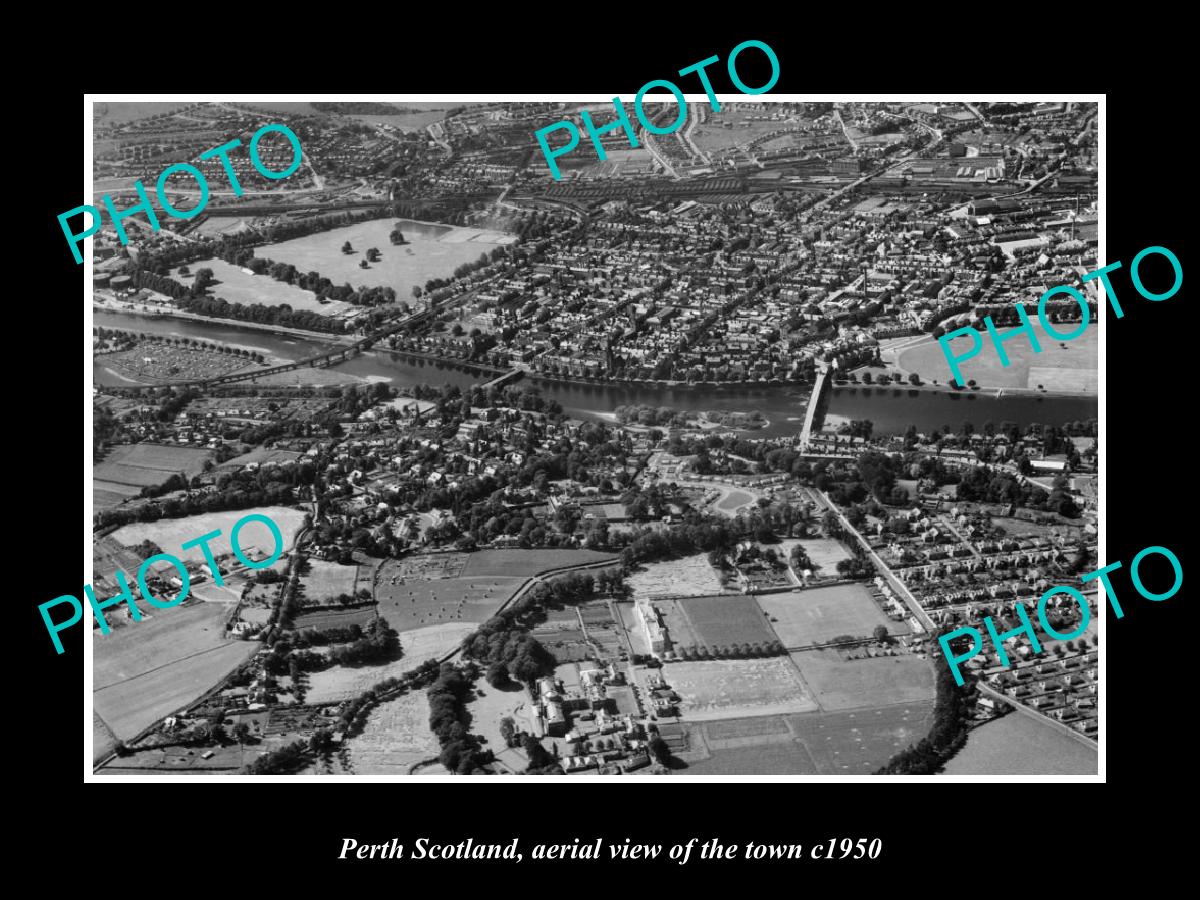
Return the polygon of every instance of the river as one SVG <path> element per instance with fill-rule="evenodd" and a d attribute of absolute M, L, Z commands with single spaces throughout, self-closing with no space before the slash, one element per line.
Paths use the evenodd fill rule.
<path fill-rule="evenodd" d="M 910 423 L 923 431 L 950 426 L 956 431 L 965 419 L 980 427 L 985 421 L 1054 424 L 1097 417 L 1097 403 L 1094 397 L 1022 396 L 1007 394 L 998 398 L 992 393 L 956 394 L 897 388 L 832 387 L 828 403 L 829 415 L 850 419 L 870 419 L 877 433 L 905 430 Z M 776 437 L 797 434 L 802 427 L 808 386 L 778 385 L 745 385 L 682 387 L 626 384 L 597 385 L 533 381 L 545 396 L 556 399 L 571 416 L 597 418 L 621 405 L 648 405 L 683 410 L 760 411 L 769 421 L 768 427 L 746 433 L 751 436 Z M 321 342 L 217 323 L 93 311 L 93 325 L 234 344 L 290 361 L 314 354 L 330 346 Z M 425 383 L 436 386 L 448 383 L 464 388 L 487 378 L 435 362 L 384 351 L 370 351 L 342 364 L 337 369 L 358 376 L 381 376 L 399 387 Z M 95 384 L 127 385 L 93 364 Z"/>

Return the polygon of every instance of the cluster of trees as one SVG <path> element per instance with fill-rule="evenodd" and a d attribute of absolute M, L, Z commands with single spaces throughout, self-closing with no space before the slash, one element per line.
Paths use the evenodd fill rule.
<path fill-rule="evenodd" d="M 936 654 L 936 700 L 933 725 L 928 735 L 919 742 L 898 754 L 874 774 L 881 775 L 932 775 L 940 771 L 944 765 L 966 742 L 970 709 L 970 688 L 958 686 L 943 655 Z M 944 629 L 939 634 L 947 633 L 949 629 Z"/>
<path fill-rule="evenodd" d="M 325 299 L 350 303 L 354 305 L 371 307 L 395 303 L 397 294 L 391 286 L 354 288 L 348 283 L 340 286 L 334 285 L 331 280 L 315 271 L 301 273 L 294 264 L 277 262 L 270 259 L 255 257 L 253 248 L 229 248 L 226 254 L 226 261 L 233 265 L 250 269 L 257 275 L 267 275 L 274 279 L 315 293 L 318 301 Z M 211 270 L 203 269 L 197 275 L 195 287 L 201 287 L 201 274 Z M 378 250 L 372 248 L 368 253 L 368 258 L 373 262 L 372 253 L 378 256 Z M 196 296 L 202 293 L 202 288 L 191 293 Z"/>
<path fill-rule="evenodd" d="M 491 759 L 492 751 L 484 751 L 477 737 L 469 732 L 470 717 L 465 705 L 473 696 L 472 680 L 451 662 L 441 664 L 438 676 L 427 692 L 430 709 L 429 725 L 442 747 L 439 760 L 448 770 L 461 774 L 470 774 Z"/>
<path fill-rule="evenodd" d="M 746 643 L 725 645 L 717 645 L 710 647 L 706 645 L 686 646 L 678 648 L 676 652 L 680 659 L 688 660 L 732 659 L 769 657 L 783 654 L 787 652 L 781 641 L 775 641 L 750 644 Z"/>
<path fill-rule="evenodd" d="M 353 326 L 347 322 L 304 310 L 294 310 L 286 304 L 271 306 L 256 303 L 252 304 L 230 303 L 224 299 L 205 296 L 185 296 L 179 300 L 179 307 L 187 312 L 208 317 L 230 319 L 312 331 L 340 334 L 351 331 Z"/>
<path fill-rule="evenodd" d="M 504 684 L 510 675 L 524 682 L 529 683 L 554 671 L 555 658 L 538 640 L 522 630 L 518 622 L 511 618 L 495 617 L 485 622 L 463 642 L 463 656 L 488 664 L 488 680 Z"/>
<path fill-rule="evenodd" d="M 618 421 L 623 424 L 635 424 L 645 426 L 664 426 L 681 428 L 686 426 L 692 415 L 686 412 L 680 412 L 667 407 L 654 407 L 643 405 L 634 406 L 617 406 L 614 412 Z"/>
<path fill-rule="evenodd" d="M 299 740 L 273 751 L 263 754 L 246 767 L 247 774 L 262 775 L 289 774 L 299 769 L 307 762 L 309 745 L 304 741 Z"/>

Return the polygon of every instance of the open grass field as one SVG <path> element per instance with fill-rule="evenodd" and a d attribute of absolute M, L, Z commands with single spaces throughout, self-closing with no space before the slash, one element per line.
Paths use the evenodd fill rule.
<path fill-rule="evenodd" d="M 945 775 L 1095 775 L 1098 771 L 1098 752 L 1063 734 L 1051 726 L 1014 712 L 998 720 L 984 724 L 970 733 L 966 744 L 945 766 Z"/>
<path fill-rule="evenodd" d="M 151 523 L 132 523 L 117 530 L 110 536 L 126 546 L 134 546 L 146 540 L 152 541 L 166 552 L 194 562 L 203 563 L 204 555 L 199 545 L 181 552 L 182 544 L 215 530 L 220 530 L 221 535 L 209 543 L 216 558 L 232 554 L 229 538 L 232 526 L 241 518 L 252 513 L 264 514 L 274 521 L 282 533 L 285 543 L 284 553 L 292 548 L 295 536 L 302 525 L 305 514 L 299 510 L 276 506 L 239 510 L 223 511 L 173 519 L 164 519 Z M 244 526 L 239 533 L 239 542 L 245 555 L 256 559 L 255 550 L 261 551 L 261 556 L 269 556 L 275 548 L 270 530 L 262 522 L 251 522 Z"/>
<path fill-rule="evenodd" d="M 840 541 L 824 538 L 806 539 L 788 539 L 781 542 L 778 553 L 785 558 L 790 558 L 792 546 L 799 544 L 804 547 L 810 560 L 816 567 L 814 574 L 824 577 L 837 577 L 836 565 L 839 561 L 852 559 L 852 555 Z"/>
<path fill-rule="evenodd" d="M 1099 328 L 1091 324 L 1081 336 L 1065 342 L 1048 335 L 1034 316 L 1032 321 L 1042 352 L 1034 353 L 1027 338 L 1022 336 L 1004 343 L 1011 365 L 1003 367 L 989 337 L 981 333 L 982 348 L 977 356 L 959 364 L 965 381 L 974 380 L 983 388 L 1000 388 L 1004 387 L 1036 389 L 1040 383 L 1047 391 L 1075 391 L 1096 392 L 1098 383 L 1098 358 Z M 937 341 L 930 337 L 905 348 L 899 353 L 898 367 L 904 376 L 914 371 L 924 380 L 946 384 L 952 377 L 945 355 Z M 953 339 L 950 351 L 956 355 L 965 353 L 973 345 L 969 335 Z M 1068 333 L 1077 327 L 1077 323 L 1063 323 L 1055 326 L 1061 332 Z M 1009 335 L 1014 329 L 1002 329 L 1000 335 Z"/>
<path fill-rule="evenodd" d="M 719 593 L 723 589 L 716 572 L 708 562 L 706 554 L 701 553 L 675 560 L 645 564 L 625 579 L 634 597 L 653 597 L 657 595 L 701 596 Z"/>
<path fill-rule="evenodd" d="M 726 660 L 672 663 L 662 671 L 667 682 L 681 697 L 680 712 L 685 722 L 773 713 L 800 712 L 817 709 L 817 705 L 795 666 L 786 656 L 768 659 L 742 660 Z"/>
<path fill-rule="evenodd" d="M 782 121 L 752 121 L 734 105 L 722 105 L 722 112 L 711 112 L 709 121 L 702 125 L 697 126 L 692 134 L 693 141 L 702 151 L 722 150 L 747 145 L 755 138 L 786 129 L 788 124 Z M 723 126 L 728 122 L 733 127 L 727 128 Z M 760 115 L 759 111 L 754 111 L 753 115 Z"/>
<path fill-rule="evenodd" d="M 143 620 L 103 636 L 94 631 L 93 694 L 95 711 L 118 738 L 127 740 L 162 717 L 196 699 L 260 647 L 256 642 L 224 640 L 221 621 L 228 608 L 224 604 L 190 603 L 181 607 L 145 613 Z"/>
<path fill-rule="evenodd" d="M 768 644 L 776 639 L 769 623 L 753 597 L 741 595 L 722 595 L 663 601 L 657 604 L 664 617 L 671 640 L 683 646 L 698 644 L 711 648 L 745 644 Z"/>
<path fill-rule="evenodd" d="M 856 584 L 847 584 L 828 587 L 759 595 L 756 599 L 763 611 L 771 620 L 771 627 L 787 648 L 795 648 L 828 641 L 838 635 L 870 636 L 877 625 L 885 625 L 892 634 L 910 632 L 907 624 L 890 621 L 872 598 L 866 587 Z"/>
<path fill-rule="evenodd" d="M 303 610 L 293 616 L 293 622 L 296 629 L 312 628 L 322 630 L 334 628 L 344 628 L 354 624 L 365 626 L 378 617 L 373 605 L 343 608 L 328 606 Z M 263 609 L 265 615 L 258 617 L 264 620 L 269 616 L 269 610 Z M 253 621 L 248 616 L 242 615 L 248 621 Z M 243 611 L 253 613 L 254 609 Z"/>
<path fill-rule="evenodd" d="M 618 558 L 615 554 L 583 549 L 554 550 L 550 549 L 529 550 L 485 550 L 472 553 L 467 556 L 462 572 L 463 576 L 479 576 L 527 577 L 561 567 L 611 561 L 616 562 Z"/>
<path fill-rule="evenodd" d="M 359 565 L 343 565 L 313 558 L 306 560 L 306 573 L 301 577 L 302 603 L 314 605 L 329 601 L 342 594 L 354 594 L 359 578 Z M 369 573 L 361 586 L 369 588 Z"/>
<path fill-rule="evenodd" d="M 495 576 L 450 578 L 428 580 L 407 578 L 393 582 L 393 572 L 399 568 L 398 561 L 388 560 L 381 565 L 376 577 L 374 593 L 379 612 L 396 631 L 405 631 L 446 623 L 480 623 L 491 617 L 524 582 L 524 578 Z"/>
<path fill-rule="evenodd" d="M 763 716 L 687 724 L 689 750 L 681 756 L 688 766 L 676 775 L 752 774 L 771 775 L 796 774 L 851 775 L 871 774 L 887 762 L 894 754 L 925 737 L 932 720 L 932 702 L 925 702 L 845 712 Z"/>
<path fill-rule="evenodd" d="M 249 274 L 221 259 L 215 258 L 189 264 L 190 275 L 180 275 L 178 268 L 170 270 L 171 277 L 190 288 L 196 272 L 206 267 L 213 271 L 216 283 L 209 284 L 208 295 L 222 298 L 231 303 L 260 304 L 267 306 L 289 305 L 295 310 L 303 310 L 329 316 L 339 315 L 356 308 L 351 304 L 341 301 L 332 301 L 322 304 L 317 301 L 315 293 L 264 275 Z M 282 260 L 263 250 L 262 256 L 280 262 L 296 262 L 298 269 L 301 264 L 293 260 Z M 331 278 L 335 284 L 343 284 L 348 278 L 338 278 L 320 269 L 316 270 Z M 354 256 L 355 266 L 360 257 Z M 312 270 L 309 266 L 304 272 Z"/>
<path fill-rule="evenodd" d="M 294 264 L 305 271 L 315 270 L 340 285 L 348 282 L 355 287 L 392 286 L 399 300 L 411 300 L 413 285 L 424 286 L 429 279 L 450 277 L 459 265 L 477 260 L 482 253 L 490 253 L 496 246 L 514 241 L 516 236 L 477 229 L 425 224 L 403 219 L 384 218 L 347 226 L 262 247 L 257 254 L 275 261 Z M 373 247 L 380 250 L 381 258 L 366 269 L 358 267 L 366 251 Z M 408 244 L 392 246 L 389 236 L 398 221 Z M 356 253 L 344 255 L 340 249 L 347 240 Z"/>
<path fill-rule="evenodd" d="M 928 661 L 909 654 L 862 659 L 848 659 L 842 651 L 829 649 L 797 652 L 790 654 L 822 709 L 829 711 L 931 701 L 935 693 L 932 667 Z"/>
<path fill-rule="evenodd" d="M 174 474 L 183 473 L 189 478 L 203 471 L 204 462 L 212 457 L 212 452 L 206 449 L 152 444 L 127 444 L 114 446 L 105 459 L 93 467 L 93 483 L 94 499 L 98 508 L 110 508 L 118 504 L 125 498 L 138 495 L 143 487 L 160 485 Z"/>

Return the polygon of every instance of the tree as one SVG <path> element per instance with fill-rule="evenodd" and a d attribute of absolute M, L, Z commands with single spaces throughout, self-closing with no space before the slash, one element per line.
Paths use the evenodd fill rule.
<path fill-rule="evenodd" d="M 341 248 L 341 252 L 344 254 L 350 254 L 354 252 L 351 244 L 348 240 L 344 242 Z"/>
<path fill-rule="evenodd" d="M 873 635 L 876 641 L 883 643 L 889 642 L 889 635 L 887 627 L 885 625 L 879 624 L 873 631 Z"/>
<path fill-rule="evenodd" d="M 510 680 L 508 666 L 503 662 L 494 662 L 488 668 L 486 674 L 486 679 L 491 686 L 495 688 L 500 688 L 508 684 Z"/>
<path fill-rule="evenodd" d="M 921 380 L 920 376 L 916 373 L 910 373 L 908 377 L 910 384 L 917 386 L 921 385 Z"/>
<path fill-rule="evenodd" d="M 239 745 L 244 744 L 250 735 L 250 727 L 244 722 L 239 722 L 232 729 L 232 738 L 237 741 Z"/>

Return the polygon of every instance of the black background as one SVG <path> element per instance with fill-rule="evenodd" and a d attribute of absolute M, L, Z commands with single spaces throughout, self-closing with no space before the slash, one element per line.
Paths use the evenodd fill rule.
<path fill-rule="evenodd" d="M 737 885 L 856 886 L 866 880 L 919 890 L 1064 889 L 1042 877 L 1082 886 L 1088 873 L 1153 841 L 1157 860 L 1171 859 L 1173 833 L 1151 806 L 1171 804 L 1190 765 L 1184 739 L 1193 687 L 1184 668 L 1189 649 L 1185 590 L 1161 604 L 1136 597 L 1126 574 L 1132 555 L 1150 544 L 1169 546 L 1190 572 L 1185 511 L 1194 478 L 1190 475 L 1193 333 L 1184 321 L 1187 287 L 1160 304 L 1135 295 L 1127 264 L 1146 245 L 1170 247 L 1188 270 L 1183 230 L 1192 191 L 1185 97 L 1173 76 L 1178 58 L 1159 39 L 1140 45 L 1130 31 L 1094 37 L 1090 27 L 1037 26 L 1003 38 L 992 28 L 952 35 L 917 33 L 846 9 L 791 29 L 712 22 L 684 35 L 667 9 L 656 7 L 656 25 L 641 26 L 598 11 L 596 23 L 525 36 L 530 9 L 497 16 L 495 33 L 427 42 L 398 33 L 395 45 L 360 50 L 340 41 L 289 69 L 300 48 L 230 50 L 223 60 L 211 49 L 186 63 L 131 58 L 94 72 L 86 88 L 94 91 L 235 92 L 498 92 L 601 92 L 629 100 L 641 85 L 717 53 L 723 62 L 709 70 L 717 92 L 734 92 L 723 71 L 728 50 L 748 37 L 767 41 L 779 56 L 782 75 L 773 93 L 959 92 L 965 96 L 1107 91 L 1106 179 L 1107 262 L 1124 261 L 1113 280 L 1126 315 L 1106 317 L 1107 346 L 1105 560 L 1126 563 L 1113 579 L 1127 616 L 1106 621 L 1107 785 L 1030 783 L 969 784 L 935 779 L 897 789 L 890 783 L 703 783 L 681 778 L 577 784 L 549 778 L 510 783 L 286 784 L 269 792 L 237 778 L 223 791 L 184 785 L 84 785 L 82 627 L 63 634 L 67 652 L 57 657 L 35 607 L 51 597 L 81 593 L 80 555 L 91 529 L 75 517 L 76 490 L 91 491 L 89 461 L 80 477 L 80 370 L 75 368 L 82 336 L 85 372 L 91 347 L 79 324 L 81 277 L 55 216 L 81 203 L 83 95 L 76 84 L 38 95 L 25 120 L 36 140 L 6 176 L 28 193 L 10 197 L 9 222 L 19 222 L 19 259 L 9 263 L 23 282 L 9 309 L 19 325 L 10 332 L 9 504 L 12 649 L 21 658 L 10 698 L 10 774 L 39 851 L 95 843 L 86 854 L 124 878 L 126 865 L 209 872 L 214 890 L 278 884 L 371 883 L 406 891 L 418 882 L 393 877 L 408 869 L 465 876 L 472 888 L 500 880 L 515 889 L 592 893 L 586 870 L 602 863 L 520 865 L 336 861 L 343 837 L 378 843 L 426 836 L 436 843 L 522 839 L 522 844 L 605 839 L 670 845 L 690 838 L 808 844 L 844 837 L 883 838 L 885 851 L 875 863 L 689 863 L 623 864 L 609 888 L 644 891 L 648 874 L 697 877 L 714 886 L 731 873 Z M 752 49 L 738 58 L 742 79 L 753 86 L 767 80 Z M 1142 574 L 1151 589 L 1170 583 L 1165 561 L 1151 559 Z M 1151 259 L 1142 271 L 1148 285 L 1170 283 L 1164 261 Z M 687 92 L 699 91 L 693 76 L 678 80 Z M 272 77 L 255 76 L 269 57 Z"/>

